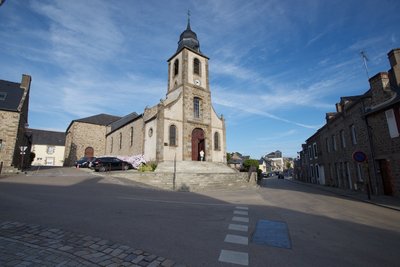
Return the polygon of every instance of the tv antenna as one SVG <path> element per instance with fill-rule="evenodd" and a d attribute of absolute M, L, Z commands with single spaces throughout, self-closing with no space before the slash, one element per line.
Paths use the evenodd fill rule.
<path fill-rule="evenodd" d="M 366 51 L 361 50 L 360 53 L 360 55 L 363 61 L 364 66 L 368 80 L 369 80 L 370 76 L 369 75 L 367 63 L 368 59 L 369 60 L 365 52 Z"/>

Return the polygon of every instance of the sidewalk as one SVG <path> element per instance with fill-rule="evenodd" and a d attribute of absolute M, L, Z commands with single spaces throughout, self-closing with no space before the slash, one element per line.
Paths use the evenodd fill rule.
<path fill-rule="evenodd" d="M 134 267 L 143 266 L 153 267 L 157 266 L 170 267 L 185 266 L 175 263 L 174 261 L 117 243 L 99 238 L 68 232 L 58 229 L 47 228 L 39 225 L 27 224 L 15 222 L 0 222 L 0 266 L 16 266 L 20 267 L 31 266 L 103 266 L 111 267 L 116 266 L 130 266 Z"/>
<path fill-rule="evenodd" d="M 334 194 L 350 198 L 360 201 L 372 204 L 391 209 L 395 210 L 400 211 L 400 198 L 393 197 L 389 196 L 379 195 L 380 196 L 375 195 L 371 195 L 371 200 L 368 199 L 367 193 L 363 192 L 346 190 L 339 188 L 321 185 L 303 182 L 290 178 L 285 178 L 285 180 L 296 183 L 315 188 L 321 190 L 333 193 Z"/>

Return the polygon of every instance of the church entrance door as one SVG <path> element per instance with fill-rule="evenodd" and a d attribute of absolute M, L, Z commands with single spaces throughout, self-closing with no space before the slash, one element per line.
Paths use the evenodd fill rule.
<path fill-rule="evenodd" d="M 195 128 L 192 133 L 192 160 L 195 161 L 199 161 L 201 160 L 200 155 L 200 151 L 203 151 L 205 156 L 205 141 L 204 132 L 203 130 L 199 128 Z M 205 160 L 205 157 L 202 159 Z"/>

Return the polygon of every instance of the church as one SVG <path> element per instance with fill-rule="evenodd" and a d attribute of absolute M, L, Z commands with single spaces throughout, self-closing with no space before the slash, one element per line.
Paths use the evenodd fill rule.
<path fill-rule="evenodd" d="M 226 131 L 224 117 L 217 115 L 212 105 L 209 78 L 208 57 L 202 53 L 196 33 L 191 30 L 190 21 L 188 18 L 187 26 L 180 36 L 176 52 L 168 60 L 168 83 L 166 97 L 153 107 L 147 108 L 139 115 L 135 112 L 123 117 L 119 117 L 103 114 L 72 121 L 66 131 L 65 165 L 71 165 L 73 161 L 83 156 L 95 156 L 110 155 L 121 156 L 144 155 L 145 160 L 158 162 L 169 161 L 201 161 L 226 163 Z"/>

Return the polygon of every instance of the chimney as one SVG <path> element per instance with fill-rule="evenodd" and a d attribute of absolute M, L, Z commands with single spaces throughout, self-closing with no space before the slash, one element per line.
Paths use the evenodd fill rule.
<path fill-rule="evenodd" d="M 375 91 L 382 90 L 388 90 L 389 78 L 388 73 L 386 72 L 381 72 L 377 74 L 369 79 L 370 87 L 373 92 Z"/>
<path fill-rule="evenodd" d="M 396 87 L 400 87 L 400 48 L 399 48 L 391 50 L 388 54 L 389 62 L 390 62 L 391 68 L 389 71 L 390 83 L 391 81 L 392 86 Z"/>
<path fill-rule="evenodd" d="M 338 113 L 342 112 L 342 107 L 341 103 L 337 103 L 335 104 L 336 106 L 336 110 Z"/>
<path fill-rule="evenodd" d="M 32 80 L 30 75 L 24 74 L 23 73 L 21 82 L 20 87 L 22 88 L 26 91 L 27 90 L 29 90 L 31 82 L 31 80 Z"/>

